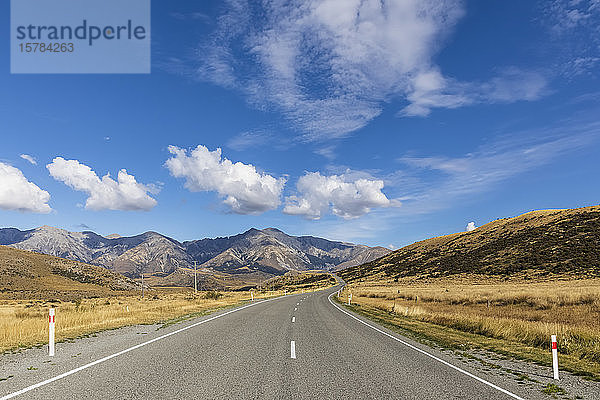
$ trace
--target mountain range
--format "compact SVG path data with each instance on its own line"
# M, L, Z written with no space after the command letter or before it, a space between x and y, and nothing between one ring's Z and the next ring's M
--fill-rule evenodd
M13 228L0 228L0 244L16 248L101 266L131 278L138 278L143 273L163 277L193 268L194 263L205 273L210 272L231 274L243 279L244 275L260 275L261 279L283 274L291 270L299 271L316 269L335 270L366 263L389 253L389 249L333 241L311 236L290 236L275 228L259 230L253 228L239 235L180 242L155 232L147 232L133 237L123 237L113 234L105 237L90 231L72 232L49 226L43 226L35 229L23 231Z

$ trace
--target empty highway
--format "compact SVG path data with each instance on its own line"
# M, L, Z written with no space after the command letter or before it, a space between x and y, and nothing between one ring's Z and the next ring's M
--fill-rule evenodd
M38 370L20 374L0 384L0 398L47 399L185 399L189 398L222 399L505 399L525 397L513 391L521 389L513 382L493 380L476 371L467 371L449 356L400 336L352 314L332 302L330 298L336 288L309 294L299 294L253 303L143 334L120 342L116 333L110 336L111 345L82 345L78 355L66 352L73 343L58 343L56 359L39 366Z

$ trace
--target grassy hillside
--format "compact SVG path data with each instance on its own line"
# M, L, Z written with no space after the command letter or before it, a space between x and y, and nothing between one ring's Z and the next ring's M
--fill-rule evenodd
M60 258L12 248L0 245L0 298L9 299L22 299L51 298L67 300L75 298L107 296L114 294L120 294L137 289L134 281L104 268Z
M295 271L291 271L282 276L273 278L265 282L262 286L271 290L285 290L289 292L300 290L315 290L326 287L331 286L336 284L336 279L329 273L318 271L309 271L300 273Z
M517 217L497 220L471 231L434 238L415 243L369 263L337 273L349 283L343 295L344 300L351 291L354 310L409 335L462 351L484 349L546 365L550 365L549 338L553 334L558 336L558 350L561 354L561 368L595 379L600 380L600 206L579 209L534 211Z
M340 271L339 275L348 281L364 278L377 279L397 279L405 277L417 277L421 279L447 277L459 274L471 274L484 275L494 278L505 277L542 278L546 276L564 276L582 278L600 277L600 205L576 209L535 211L513 218L500 219L489 223L470 232L457 233L418 242L393 252L374 261L355 267Z

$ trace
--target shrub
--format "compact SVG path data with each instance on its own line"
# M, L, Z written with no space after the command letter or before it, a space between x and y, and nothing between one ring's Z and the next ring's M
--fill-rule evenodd
M220 298L224 295L222 293L215 291L208 291L204 296L205 299L215 299L215 300Z

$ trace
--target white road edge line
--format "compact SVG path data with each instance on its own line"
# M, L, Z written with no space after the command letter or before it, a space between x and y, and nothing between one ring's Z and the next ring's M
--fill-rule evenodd
M335 292L328 296L328 299L331 304L340 311L351 317L361 323L369 327L382 334L399 342L410 348L427 356L449 367L474 379L499 391L515 399L521 400L525 400L525 399L481 378L462 369L427 352L400 339L358 318L349 312L343 309L334 303L331 298Z
M290 322L295 323L295 319L296 319L294 315L292 318L292 321Z
M296 359L296 352L295 345L295 341L291 341L291 348L290 346L291 353L291 359Z
M43 381L7 395L0 397L0 400L5 400L10 399L63 378L98 364L137 349L147 345L192 328L197 326L238 311L266 302L283 298L288 296L281 296L249 304L206 319L185 327L150 340L97 360Z

